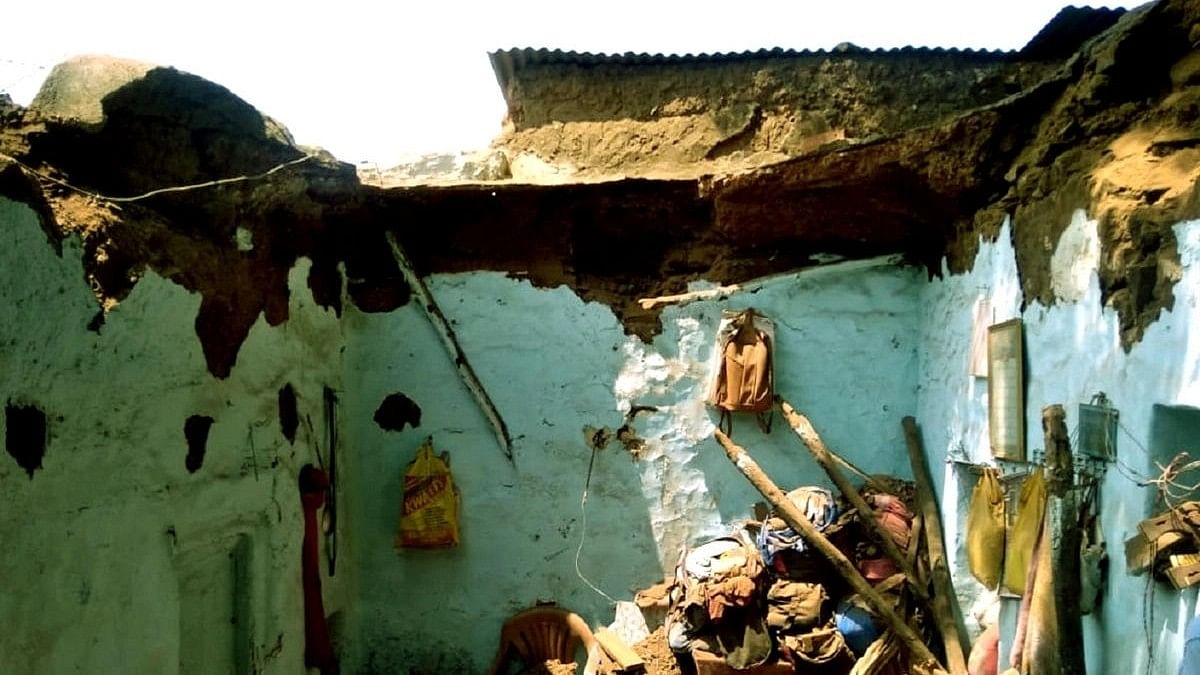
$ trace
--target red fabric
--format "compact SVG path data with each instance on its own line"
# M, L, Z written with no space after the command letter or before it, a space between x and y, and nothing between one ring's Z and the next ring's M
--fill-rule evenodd
M305 627L305 666L319 669L320 675L336 675L338 668L333 652L323 605L321 586L318 544L318 524L317 511L324 504L325 492L328 486L328 479L324 472L307 464L300 472L300 484L301 500L304 513L304 534L302 546L302 576L304 599Z
M858 563L858 569L865 579L874 585L899 572L895 563L890 558L878 558L862 560Z
M883 529L890 534L895 544L902 550L906 550L909 545L912 515L900 499L891 495L879 494L874 496L873 500L877 518Z
M999 655L999 624L993 624L984 631L975 642L970 653L968 663L968 675L997 675Z

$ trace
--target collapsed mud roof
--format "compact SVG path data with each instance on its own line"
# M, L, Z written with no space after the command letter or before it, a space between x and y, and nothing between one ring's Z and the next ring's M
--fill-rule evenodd
M495 148L515 163L524 157L561 170L552 185L505 181L387 188L361 184L353 168L318 150L295 146L285 129L221 86L177 70L94 57L59 65L31 107L0 106L0 193L35 207L53 246L72 234L81 240L85 272L99 302L94 327L150 270L202 295L196 326L212 374L228 376L249 328L261 313L273 326L287 320L287 274L301 256L312 260L308 281L317 302L340 311L345 298L362 311L389 311L407 302L409 293L383 237L394 231L422 274L479 270L504 271L543 286L569 285L583 299L605 302L630 331L648 339L659 330L657 314L639 307L637 298L681 291L694 279L731 283L817 264L831 255L852 259L896 252L936 274L968 270L981 237L994 238L1009 215L1026 302L1054 303L1048 259L1073 210L1083 208L1101 222L1101 287L1106 302L1119 312L1127 347L1171 303L1179 266L1171 224L1200 214L1195 184L1200 171L1200 6L1183 0L1165 0L1133 12L1067 9L1020 53L916 49L872 52L857 49L687 57L603 56L512 50L491 55L509 104L510 127ZM596 109L567 101L583 92Z
M529 152L567 172L581 176L702 174L756 166L804 153L834 141L862 140L931 124L1024 91L1045 79L1088 40L1114 24L1125 11L1069 7L1061 11L1024 49L1015 52L929 47L868 49L845 43L828 50L765 49L735 53L691 54L599 54L529 48L502 50L489 54L496 79L507 104L508 128L500 142L511 155Z

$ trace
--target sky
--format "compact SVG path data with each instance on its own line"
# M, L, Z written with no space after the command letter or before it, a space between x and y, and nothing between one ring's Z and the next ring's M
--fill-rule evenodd
M26 105L53 65L78 54L106 54L179 68L217 82L288 127L299 144L322 146L344 161L390 166L419 154L483 149L501 129L505 107L486 53L515 46L598 52L704 53L772 48L821 49L847 41L865 47L931 46L998 49L1019 49L1067 3L1061 0L763 0L756 2L697 0L608 0L604 2L529 0L466 2L459 0L404 1L213 0L186 3L175 0L27 0L6 8L6 36L0 43L0 89Z

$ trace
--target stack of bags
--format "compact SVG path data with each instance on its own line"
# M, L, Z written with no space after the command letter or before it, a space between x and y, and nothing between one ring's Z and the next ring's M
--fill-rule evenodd
M856 596L847 594L847 585L827 561L779 518L771 515L747 529L756 530L753 542L746 529L682 553L668 596L668 644L678 653L700 650L720 656L732 668L745 669L779 657L806 673L847 673L881 633L881 623ZM899 598L904 582L891 560L886 558L855 510L848 508L822 487L802 487L787 496L822 534L841 550L876 587ZM893 493L864 491L864 496L901 551L909 546L912 515L904 500L905 488L901 483Z

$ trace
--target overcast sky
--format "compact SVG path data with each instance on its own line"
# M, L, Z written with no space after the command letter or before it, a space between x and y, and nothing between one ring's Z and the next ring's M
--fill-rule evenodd
M930 46L1015 49L1027 42L1064 4L1061 0L769 0L761 2L694 0L611 0L585 3L566 0L408 1L209 0L201 3L166 0L24 0L5 7L6 35L0 43L0 88L26 104L52 65L76 54L101 53L174 66L220 83L287 126L300 143L323 146L347 162L371 161L387 167L410 154L483 148L499 130L505 108L486 55L492 49L529 46L600 52L646 51L672 53L735 51L768 47L824 49L846 41L866 47Z

